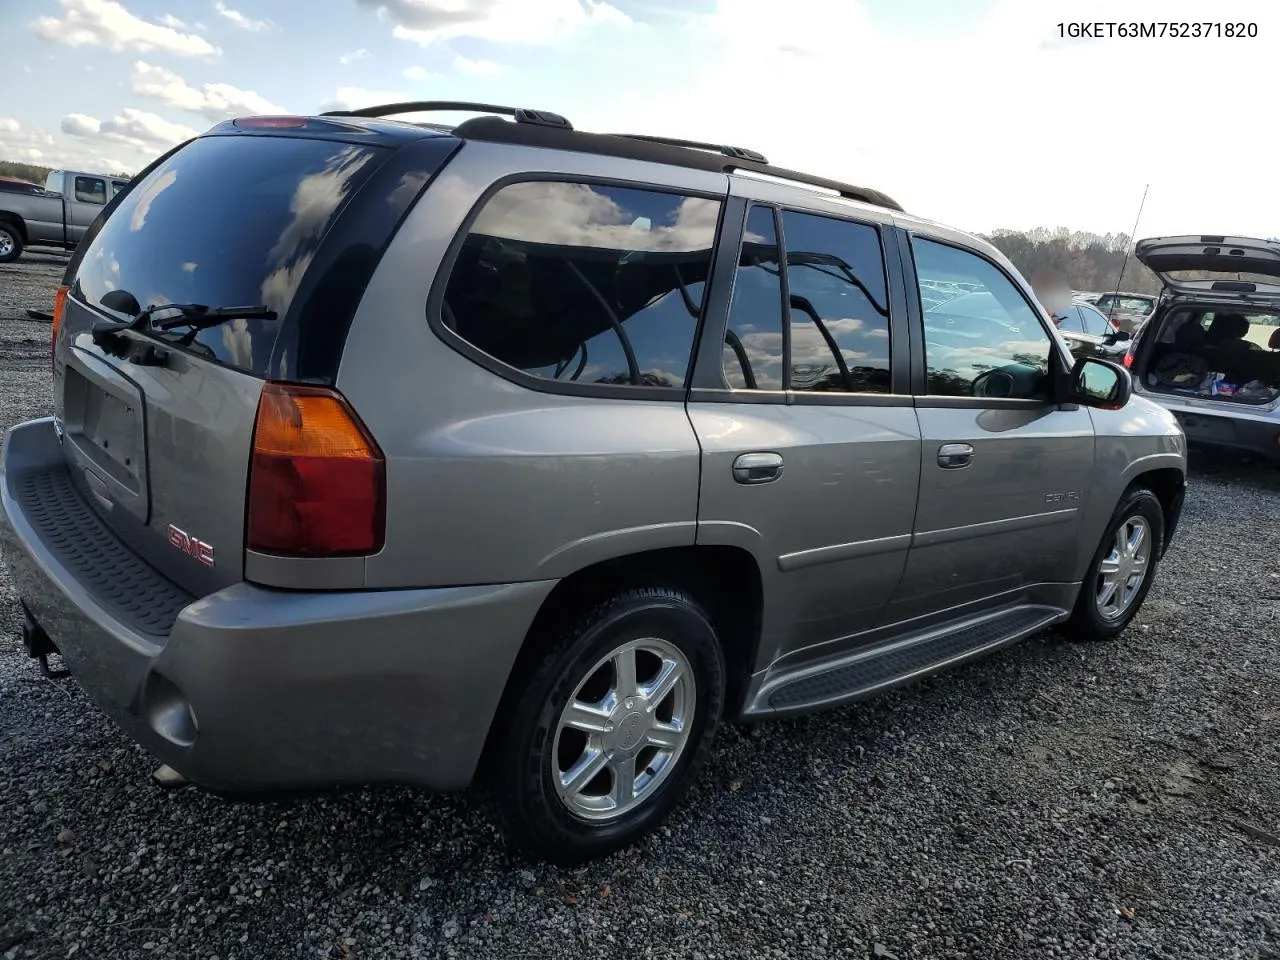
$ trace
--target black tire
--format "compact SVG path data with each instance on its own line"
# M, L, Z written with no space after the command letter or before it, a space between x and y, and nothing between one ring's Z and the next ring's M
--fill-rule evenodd
M497 815L508 843L534 857L561 865L577 864L628 846L658 826L684 797L709 752L723 708L725 693L725 668L722 650L710 618L694 598L677 589L646 588L626 591L595 608L554 642L518 695L500 730L490 784ZM597 674L592 668L626 641L657 637L676 648L692 670L694 699L688 738L663 778L653 786L653 793L635 807L603 822L580 817L558 793L552 765L559 762L556 736L562 713L580 685Z
M1153 492L1145 487L1135 486L1125 492L1115 510L1091 562L1074 609L1065 631L1069 639L1086 642L1111 640L1124 631L1140 610L1156 576L1164 544L1165 519L1162 505ZM1102 562L1109 554L1121 525L1129 522L1131 518L1140 518L1145 521L1151 537L1150 552L1145 577L1126 609L1118 617L1105 618L1098 607L1097 599Z
M0 253L0 263L7 263L17 261L22 254L25 246L20 230L11 222L0 220L0 251L5 251Z

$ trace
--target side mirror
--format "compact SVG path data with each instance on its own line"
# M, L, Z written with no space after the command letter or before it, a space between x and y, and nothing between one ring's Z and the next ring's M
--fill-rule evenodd
M1112 344L1130 341L1132 335L1127 331L1117 330L1107 335L1106 340Z
M1086 406L1104 409L1119 409L1125 407L1132 395L1132 381L1129 373L1123 366L1093 357L1084 357L1076 362L1069 376L1066 392L1068 401Z

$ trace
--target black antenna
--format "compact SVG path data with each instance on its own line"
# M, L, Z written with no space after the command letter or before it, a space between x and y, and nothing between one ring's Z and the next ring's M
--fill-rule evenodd
M1120 272L1117 278L1116 286L1113 292L1113 302L1109 310L1108 315L1115 310L1115 303L1123 281L1124 272L1127 267L1130 252L1136 245L1136 233L1149 188L1149 183L1144 188L1144 192L1130 237L1129 242L1126 246L1125 254Z

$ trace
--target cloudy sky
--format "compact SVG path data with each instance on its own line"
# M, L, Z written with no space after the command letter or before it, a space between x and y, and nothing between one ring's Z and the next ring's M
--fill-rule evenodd
M1276 137L1266 128L1280 38L1280 4L1269 0L951 0L20 0L0 1L8 95L0 101L0 158L131 172L170 144L227 117L258 112L300 112L413 98L499 102L560 111L581 129L662 134L748 146L776 163L883 189L913 212L972 230L1049 226L1101 232L1129 232L1145 185L1151 186L1138 234L1214 232L1280 236L1280 193L1270 184ZM1059 36L1063 21L1205 20L1258 24L1254 39L1076 39Z

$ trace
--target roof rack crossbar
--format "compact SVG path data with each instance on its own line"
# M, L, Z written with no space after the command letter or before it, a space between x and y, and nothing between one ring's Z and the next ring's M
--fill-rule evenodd
M408 101L346 110L327 111L319 116L333 116L379 118L408 113L431 112L470 112L510 116L520 123L556 127L572 130L572 125L563 116L548 111L464 101Z
M638 134L610 134L623 138L686 148L704 150L719 153L731 158L742 160L747 160L757 163L768 164L767 158L759 151L728 145L659 136Z

